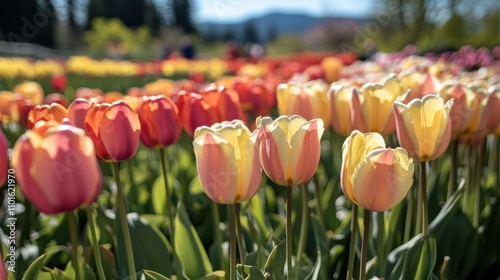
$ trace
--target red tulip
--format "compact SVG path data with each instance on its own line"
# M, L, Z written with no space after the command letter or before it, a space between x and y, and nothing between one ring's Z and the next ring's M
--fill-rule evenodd
M110 104L104 103L96 105L90 108L86 115L84 123L85 130L92 140L96 149L96 153L98 158L103 161L112 161L117 162L127 160L131 158L136 154L139 144L139 138L141 133L141 129L139 119L136 113L127 104L121 101Z
M160 95L155 97L144 97L143 101L137 110L137 112L141 125L141 133L140 138L144 145L150 148L161 148L166 147L177 142L181 135L182 129L177 107L171 99Z
M4 135L2 130L0 126L0 187L5 183L7 178L8 164L8 145L7 140ZM1 116L0 114L0 118L1 120Z
M68 82L68 81L67 77L63 74L57 74L59 75L54 75L51 79L51 85L54 91L57 92L64 92L65 88L66 89Z

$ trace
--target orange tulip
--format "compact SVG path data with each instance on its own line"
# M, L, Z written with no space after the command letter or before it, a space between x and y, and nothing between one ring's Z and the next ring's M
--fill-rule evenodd
M342 148L341 187L345 195L352 201L366 210L375 211L384 211L392 208L402 201L412 186L414 169L413 161L404 149L400 148L393 149L389 148L385 148L385 143L382 136L377 133L362 133L358 131L353 131L343 144Z
M295 83L281 84L278 86L276 95L277 99L278 111L280 115L299 115L306 119L321 118L325 126L328 126L330 121L330 107L327 96L328 86L329 85L319 80L303 83Z
M70 125L53 122L40 121L35 126L32 131L28 131L19 138L13 149L12 164L16 171L16 176L21 190L39 211L48 214L58 214L63 212L72 211L80 207L88 206L95 201L101 189L102 180L99 166L96 160L94 147L90 138L86 136L83 130Z
M39 120L48 121L52 120L57 122L62 123L63 119L67 117L68 112L66 108L61 105L57 103L53 103L49 105L38 105L31 110L28 114L27 123L26 125L28 129L32 129Z
M42 88L38 83L30 81L27 81L17 84L13 90L14 93L18 93L30 100L36 105L41 104L43 100L44 96L44 92Z
M273 121L270 117L258 118L257 123L259 132L257 141L259 149L258 151L262 167L269 178L277 184L289 187L307 182L315 173L318 166L321 151L320 144L320 139L324 131L323 121L320 119L315 119L308 121L300 116L295 115L290 117L286 116L281 116Z
M221 204L230 204L247 201L254 196L260 186L261 178L261 170L255 145L257 135L254 131L252 135L249 130L242 121L236 120L237 121L217 123L210 127L203 126L196 129L193 145L196 157L196 163L200 181L206 194L214 201Z
M176 104L169 98L161 95L154 97L144 97L143 101L137 110L137 112L141 125L141 133L140 138L144 145L150 148L163 148L175 143L179 140L182 130L181 123L178 114L178 110Z
M139 119L137 115L124 101L120 101L110 104L105 103L97 104L89 109L86 115L84 123L85 130L92 140L95 146L97 156L100 160L117 162L127 160L131 158L136 154L139 144L139 139L141 132L141 128Z
M394 104L394 115L396 119L397 131L397 135L400 145L407 150L410 156L414 159L420 161L427 161L435 159L445 152L450 142L452 125L451 124L450 111L454 100L449 100L446 104L441 96L429 94L420 99L414 99L407 105L397 101Z
M51 93L44 98L44 104L48 104L57 103L61 105L66 108L69 106L69 102L67 98L63 95L59 93Z

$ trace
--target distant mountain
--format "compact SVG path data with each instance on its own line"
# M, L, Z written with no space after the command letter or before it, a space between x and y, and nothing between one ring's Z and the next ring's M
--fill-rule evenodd
M319 25L326 20L342 21L347 19L356 21L362 23L366 21L365 19L351 18L345 18L317 17L301 14L293 14L274 13L240 22L226 23L205 22L197 25L197 29L204 38L209 39L228 39L232 38L241 42L256 41L263 43L283 35L297 34L301 34L315 26Z

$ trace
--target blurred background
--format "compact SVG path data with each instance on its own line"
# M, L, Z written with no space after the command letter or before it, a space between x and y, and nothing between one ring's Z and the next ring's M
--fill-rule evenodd
M361 57L367 57L377 51L391 52L400 50L409 45L414 45L422 52L440 52L457 49L464 45L492 48L500 44L500 0L357 0L341 1L314 0L300 1L258 0L252 1L232 0L23 0L2 2L0 12L0 56L26 56L36 58L65 58L86 53L100 59L104 57L143 60L165 59L173 56L196 57L219 57L237 52L249 55L268 55L275 56L306 51L353 51Z

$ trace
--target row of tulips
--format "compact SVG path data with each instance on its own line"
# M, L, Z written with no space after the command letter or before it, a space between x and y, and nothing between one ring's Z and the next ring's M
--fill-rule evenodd
M40 212L52 215L66 213L70 224L73 273L77 279L83 279L86 265L81 265L75 209L86 208L88 227L94 228L93 206L101 191L105 166L97 164L96 158L103 162L112 162L116 191L116 226L112 231L122 237L123 244L117 244L114 251L117 255L120 277L136 278L138 257L141 249L133 245L127 202L121 183L119 162L132 159L139 149L139 138L146 148L159 150L166 206L168 247L170 254L163 263L171 268L167 276L195 278L205 275L194 273L184 250L193 246L178 241L186 232L182 226L183 207L174 208L165 155L166 148L178 142L184 129L192 144L188 149L194 152L199 182L207 196L216 203L228 204L229 264L226 274L231 278L260 279L266 275L274 279L302 279L333 278L326 271L340 271L326 267L328 262L335 262L347 278L373 276L397 278L430 278L440 268L442 277L466 278L467 274L459 276L460 252L447 256L439 268L436 264L442 237L442 224L456 215L456 201L460 201L462 216L470 219L475 233L492 233L488 223L499 209L494 199L499 193L486 188L481 180L485 149L493 150L486 142L500 130L500 120L494 115L499 109L500 89L497 84L499 74L489 69L466 73L442 62L430 63L423 58L411 57L399 64L412 64L411 69L402 69L382 78L380 65L354 63L338 75L350 78L329 84L322 80L308 81L311 77L307 71L291 76L288 83L268 76L257 79L243 76L225 77L212 84L201 84L191 81L174 82L174 86L166 89L163 95L148 94L147 86L141 89L131 89L125 97L118 93L102 95L98 90L82 89L81 96L68 105L57 103L43 105L31 95L15 93L2 107L3 121L19 120L21 124L5 127L10 137L19 126L30 129L19 138L13 148L11 165L16 171L22 193ZM259 267L255 257L268 240L258 241L252 231L252 217L257 217L254 201L265 201L270 189L261 182L261 167L274 185L286 186L283 214L286 220L272 227L275 239L264 267ZM343 263L330 253L337 247L328 245L342 235L342 224L328 229L334 237L327 237L327 208L336 210L338 198L330 195L327 205L321 205L322 195L333 192L320 186L319 168L328 176L325 180L337 182L351 207L350 216L339 219L351 225ZM428 181L437 176L446 177L436 172L447 149L450 154L449 180L443 207L429 197ZM292 191L300 185L302 211L295 211L295 222L300 218L300 235L294 252ZM96 234L91 233L95 266L99 279L106 278ZM354 273L357 243L358 207L363 208L362 244L359 253L359 274ZM312 258L307 243L309 221L314 231L318 255ZM461 151L465 150L465 179L458 185ZM309 185L314 186L314 214L309 215ZM492 251L488 261L495 273L497 251ZM413 190L415 163L418 163L418 188ZM394 215L402 216L406 213L405 225L398 227ZM164 279L157 273L146 269L145 275L153 279ZM273 114L274 101L279 115L275 120L260 116ZM342 163L337 170L330 160L341 155ZM216 217L215 243L222 243ZM285 226L284 245L279 240L280 224ZM218 246L221 267L225 267L222 246ZM335 147L341 137L346 137L340 153ZM440 211L431 224L430 208ZM0 160L0 167L6 169L8 164L7 157ZM370 254L369 243L377 241L376 248ZM2 150L7 150L7 141L1 141ZM454 267L454 271L446 272L446 265ZM333 137L321 140L324 132ZM244 248L252 243L251 254ZM399 242L390 239L405 235ZM236 247L240 252L238 267ZM249 206L243 215L238 211ZM362 80L360 73L370 74ZM375 238L369 233L376 229ZM323 143L330 147L326 153Z
M227 60L217 58L190 60L180 57L161 61L141 62L105 59L98 60L85 56L73 56L65 60L55 60L51 59L41 60L32 60L20 57L10 58L0 58L0 79L30 79L41 78L64 74L73 74L94 77L102 77L111 76L126 77L150 75L162 75L168 77L198 73L211 79L215 79L227 73L236 73L240 71L247 75L260 76L267 71L283 68L279 70L290 75L298 71L302 71L310 66L319 64L324 58L334 58L345 64L349 64L356 60L356 55L351 53L339 54L328 53L322 54L304 54L289 56L285 58L264 58L258 61L249 61L243 58Z

